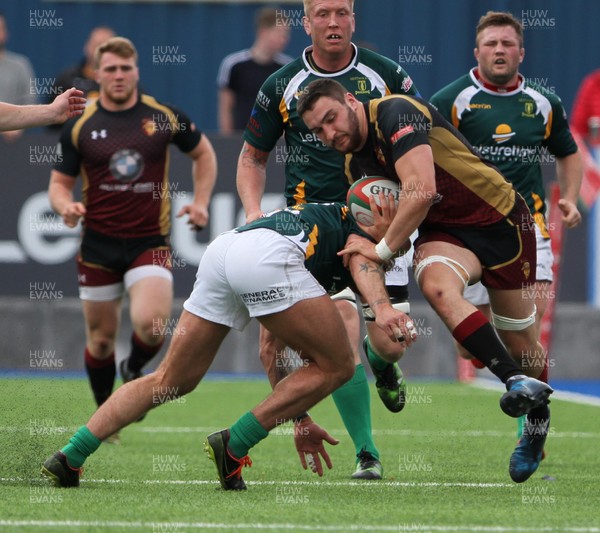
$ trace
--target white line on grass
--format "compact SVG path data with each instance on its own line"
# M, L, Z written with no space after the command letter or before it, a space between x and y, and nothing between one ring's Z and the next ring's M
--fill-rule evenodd
M358 486L362 488L401 487L410 487L414 488L423 487L443 487L486 488L517 488L516 484L502 483L436 482L413 482L379 481L367 484L359 481L342 481L336 482L320 481L316 480L312 481L292 480L287 481L283 480L271 481L249 481L248 485L255 486L296 485L305 486ZM131 484L199 485L218 485L219 481L207 480L136 480L114 479L82 479L81 483ZM10 478L0 478L0 482L4 483L27 482L25 478L12 477ZM28 481L33 484L45 483L41 478L35 478Z
M464 430L460 431L450 430L440 430L432 431L408 429L387 429L381 430L373 429L373 435L403 436L410 437L438 437L442 438L457 437L489 437L493 438L504 437L514 437L514 431L480 430ZM131 428L133 430L148 433L210 433L223 428L201 427L180 427L146 426ZM600 433L594 432L552 432L552 438L600 438ZM328 428L328 432L334 435L347 435L347 430L339 428L332 429ZM281 435L286 435L291 434L291 429L286 426L281 431ZM277 428L271 431L272 435L277 435Z
M429 437L450 438L459 437L482 438L493 438L514 437L514 431L480 430L441 430L431 431L408 429L373 429L372 434L378 436ZM147 433L194 433L209 434L222 428L213 427L161 426L148 426L140 427L129 426L128 431ZM552 438L578 438L600 439L600 432L552 432ZM34 436L61 435L70 435L76 431L78 427L60 427L56 426L48 429L43 429L33 434ZM0 426L0 433L10 433L31 432L31 426ZM271 431L272 435L277 436L279 431L281 435L290 435L292 430L290 426L282 426ZM333 435L347 435L347 431L341 428L327 429Z
M414 524L374 525L358 524L320 526L302 524L282 523L267 524L261 523L239 523L201 522L168 522L114 521L52 520L0 520L0 526L15 527L35 527L46 528L50 527L63 528L85 528L94 527L117 528L152 528L157 531L178 531L182 529L234 529L257 530L296 530L319 531L394 531L399 533L403 531L486 532L495 533L512 532L541 532L590 533L600 533L600 528L594 527L518 527L462 525L431 525L418 523Z

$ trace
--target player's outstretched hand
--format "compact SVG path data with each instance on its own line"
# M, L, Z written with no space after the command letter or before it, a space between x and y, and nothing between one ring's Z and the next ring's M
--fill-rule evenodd
M321 427L312 421L311 417L306 417L299 422L294 424L294 438L296 449L300 458L302 465L305 470L310 467L311 471L321 476L323 475L323 468L320 455L329 469L332 469L332 462L324 446L323 440L332 445L336 445L340 442L331 436Z
M77 116L83 113L86 105L86 100L82 91L75 88L71 88L58 95L50 105L56 116L55 118L57 123L63 122L70 118Z

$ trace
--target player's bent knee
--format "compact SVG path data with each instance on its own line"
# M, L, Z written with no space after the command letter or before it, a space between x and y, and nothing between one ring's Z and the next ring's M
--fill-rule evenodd
M331 390L335 390L350 380L351 380L354 375L356 367L352 357L348 362L340 365L338 370L333 377L332 381L334 386Z
M114 349L114 339L106 337L102 337L100 338L93 338L89 343L89 350L90 354L94 359L103 360L108 358L113 355Z

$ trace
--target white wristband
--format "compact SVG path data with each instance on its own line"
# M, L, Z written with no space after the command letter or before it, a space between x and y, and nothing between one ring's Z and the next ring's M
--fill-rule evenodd
M386 261L390 259L394 256L395 252L392 251L387 244L383 237L380 242L375 246L375 251L377 255L382 261Z

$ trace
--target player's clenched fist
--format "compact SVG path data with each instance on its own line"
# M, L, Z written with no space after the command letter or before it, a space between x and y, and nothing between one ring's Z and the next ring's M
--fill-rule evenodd
M65 224L69 227L75 227L78 223L81 217L85 216L86 212L85 206L80 202L73 202L67 204L62 211L61 215Z

